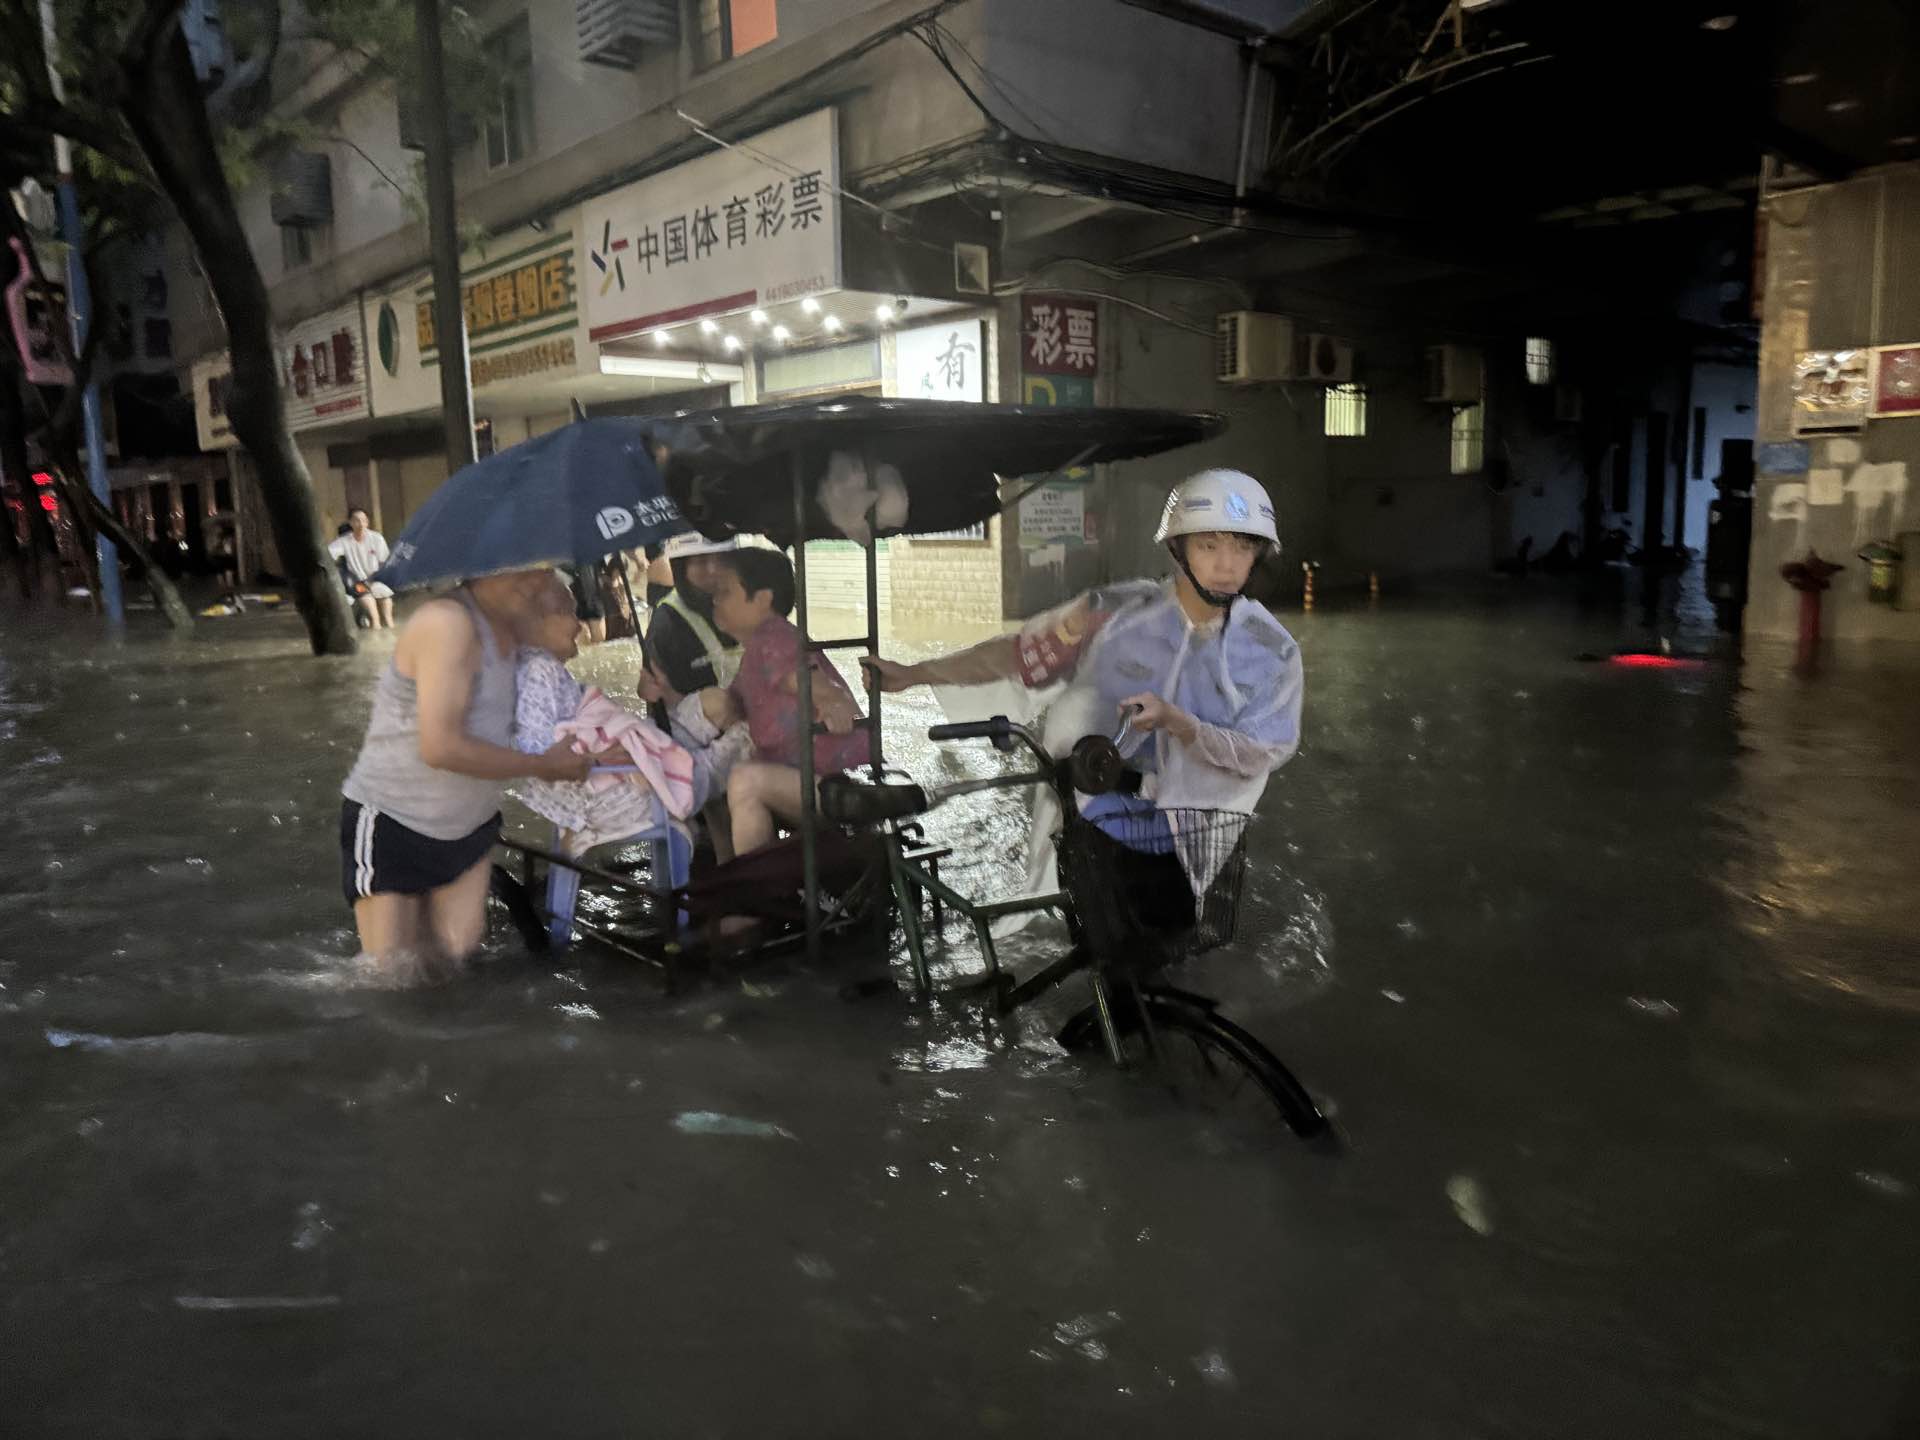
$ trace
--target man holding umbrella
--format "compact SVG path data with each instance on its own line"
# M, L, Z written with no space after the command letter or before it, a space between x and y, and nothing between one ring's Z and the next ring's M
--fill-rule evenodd
M557 562L592 565L609 553L687 529L664 491L642 429L630 420L602 419L569 425L465 467L429 497L396 543L378 579L396 589L459 580L451 592L424 603L408 621L377 684L366 739L344 786L341 837L344 885L366 960L389 981L440 977L462 964L483 939L490 869L505 784L510 779L585 780L592 762L563 742L531 757L511 748L519 624L542 611L561 581L548 567Z

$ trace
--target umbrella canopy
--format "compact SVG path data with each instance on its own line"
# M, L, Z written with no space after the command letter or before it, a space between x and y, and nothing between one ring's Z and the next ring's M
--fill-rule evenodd
M684 413L647 423L652 433L669 448L665 483L686 521L709 535L764 533L782 545L794 540L793 474L797 462L806 485L808 539L840 538L843 532L820 507L820 485L835 451L860 457L870 474L887 464L897 469L908 499L905 524L881 524L881 533L924 533L964 528L1000 511L1000 480L1045 473L1073 464L1093 464L1143 457L1202 441L1224 431L1224 418L1212 414L1143 409L1022 407L930 401L854 398Z
M393 544L391 558L375 577L397 589L555 563L588 564L614 552L654 543L689 528L668 496L652 456L646 424L631 418L598 418L570 424L461 468L433 493Z

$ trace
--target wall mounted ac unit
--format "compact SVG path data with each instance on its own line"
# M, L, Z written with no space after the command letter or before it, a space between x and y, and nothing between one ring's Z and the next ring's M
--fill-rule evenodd
M1293 321L1285 316L1248 311L1221 312L1216 318L1216 379L1223 384L1243 384L1296 379L1295 333Z
M274 225L304 227L326 224L332 217L329 156L325 153L293 150L283 153L274 164L271 177L270 214Z
M1554 417L1557 422L1572 423L1582 421L1584 412L1583 393L1577 386L1561 384L1556 387L1555 396Z
M574 0L581 58L587 62L628 70L635 69L649 47L675 46L678 40L680 0Z
M1333 336L1321 334L1309 334L1306 339L1300 373L1303 378L1311 382L1330 385L1351 383L1354 351L1351 343Z
M1480 351L1472 347L1448 344L1427 347L1427 379L1425 397L1429 402L1462 405L1478 404L1484 397L1482 357Z

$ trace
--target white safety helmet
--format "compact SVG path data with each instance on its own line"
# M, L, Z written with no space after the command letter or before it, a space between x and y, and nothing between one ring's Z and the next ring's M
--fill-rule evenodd
M1248 474L1230 469L1209 469L1197 473L1180 482L1169 494L1155 538L1156 545L1177 537L1206 532L1238 533L1262 539L1277 550L1279 546L1275 509L1265 488Z
M663 543L662 550L664 557L670 560L684 559L695 556L725 553L741 548L741 538L736 535L720 540L712 540L696 531L689 531L674 536Z

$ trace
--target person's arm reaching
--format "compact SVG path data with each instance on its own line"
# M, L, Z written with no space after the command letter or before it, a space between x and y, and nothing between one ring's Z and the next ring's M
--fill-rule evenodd
M553 780L585 779L592 765L591 757L573 754L570 742L559 742L538 755L528 755L475 738L464 727L473 684L473 667L480 642L471 622L458 606L448 603L426 605L412 620L396 649L395 666L416 683L419 751L423 762L435 768L483 779L502 780L526 777Z
M913 664L905 664L876 657L862 657L860 663L877 674L882 692L894 693L922 685L981 684L1013 676L1018 672L1018 634L1009 634L990 639L953 654Z

